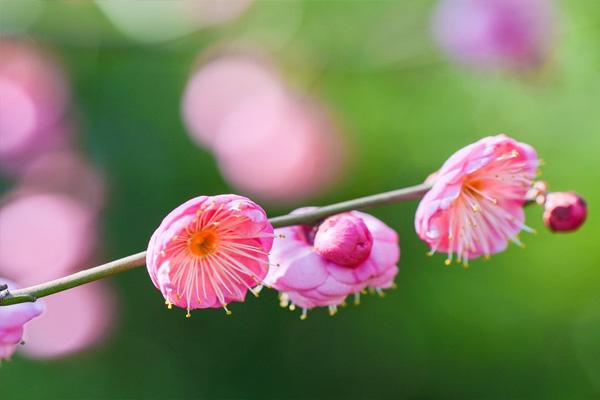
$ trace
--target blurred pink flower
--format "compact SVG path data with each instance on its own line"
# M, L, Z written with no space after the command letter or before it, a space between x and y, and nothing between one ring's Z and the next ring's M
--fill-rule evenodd
M41 300L31 303L30 302L0 307L0 360L10 358L15 351L19 343L21 343L24 331L24 325L34 318L40 315L44 309L44 303ZM0 278L0 285L6 285L9 290L19 289L15 283L4 278ZM4 289L0 289L1 293Z
M441 0L433 17L433 33L440 46L451 57L460 62L477 67L488 68L522 68L535 67L546 61L554 38L554 10L550 0Z
M181 205L167 215L150 240L147 255L147 267L153 283L162 293L169 308L171 304L187 309L189 318L191 309L224 307L228 314L227 304L232 301L243 301L248 290L254 293L253 287L258 285L267 273L269 263L268 254L273 242L273 230L262 208L247 198L235 195L221 195L217 196L202 196L192 199Z
M517 235L522 229L531 230L524 223L524 214L523 207L529 189L532 185L539 163L535 150L530 146L503 135L484 138L459 150L446 161L433 180L433 187L420 202L415 217L415 226L418 236L430 245L432 254L436 252L448 253L446 265L450 264L455 253L458 262L468 265L468 260L483 255L487 256L504 250L509 240L521 245Z
M587 217L587 207L586 203L581 196L574 192L552 192L547 194L544 206L545 210L543 216L545 225L555 232L568 232L577 230L585 221Z
M0 154L9 154L17 151L26 143L30 141L36 130L36 115L35 105L24 89L9 80L0 77L0 111L0 133L3 139L0 142Z
M230 114L241 104L254 101L257 96L269 96L280 99L284 97L284 91L278 75L270 64L260 57L239 54L235 55L222 56L200 67L192 76L186 87L182 104L183 119L187 126L191 137L201 145L210 147L219 133L220 128L228 119Z
M2 111L0 115L0 161L4 165L13 163L35 151L52 146L65 140L62 138L68 130L58 125L66 110L69 98L69 91L66 79L54 57L44 49L26 41L10 39L0 39L0 107Z
M39 156L25 167L20 175L20 186L50 193L61 193L79 201L94 210L99 211L103 206L106 200L106 188L102 174L89 163L83 156L72 151L56 151Z
M275 240L271 255L271 261L278 266L271 267L264 283L280 292L281 305L285 307L291 302L290 308L293 309L297 306L302 308L302 319L306 318L307 310L316 307L327 306L332 316L337 310L337 306L343 303L348 295L354 294L357 304L362 290L372 288L379 292L394 285L393 281L398 271L397 263L400 256L400 250L398 236L395 231L373 216L360 212L355 211L326 219L316 230L306 226L295 226L277 229L274 234L284 236ZM337 246L337 250L333 251L319 243L321 234ZM331 228L341 218L349 223L342 229ZM362 249L356 249L358 242L370 251L365 259ZM308 207L293 211L301 214L313 208ZM348 252L347 256L340 255L344 250ZM336 238L331 237L331 233L340 235ZM363 223L369 233L364 232Z
M0 210L0 273L10 276L27 285L53 279L70 271L84 261L89 254L94 237L93 225L95 217L94 212L83 204L61 194L34 194L32 195L18 195L6 198Z
M297 201L314 195L333 182L340 172L343 158L344 148L343 142L334 132L333 125L322 110L312 103L294 98L283 99L266 96L255 98L253 102L248 102L237 108L223 124L214 144L214 148L223 176L234 186L257 197L273 201Z
M59 358L68 356L83 350L105 338L116 318L116 300L113 291L101 282L96 282L71 289L44 298L46 309L43 315L29 323L24 338L27 344L21 349L25 356L37 359Z
M297 97L285 87L273 65L259 54L248 50L218 57L200 67L190 80L185 91L182 107L183 118L193 139L200 144L211 148L217 157L221 171L226 179L235 187L262 199L274 201L296 201L314 195L333 182L341 170L345 147L324 110L315 103Z

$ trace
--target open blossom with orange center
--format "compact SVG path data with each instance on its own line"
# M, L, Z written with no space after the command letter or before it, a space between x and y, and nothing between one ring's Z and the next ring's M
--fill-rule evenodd
M268 255L273 243L273 229L263 209L247 198L235 195L221 195L217 196L201 196L190 200L169 213L150 240L147 253L147 267L153 282L163 295L169 308L172 304L186 309L189 318L191 309L223 307L229 315L227 304L233 301L243 301L248 290L256 294L253 288L261 283L268 271Z
M450 157L436 174L428 179L434 186L422 199L416 212L415 223L417 235L431 246L431 254L438 252L448 253L446 265L450 264L453 258L467 266L469 260L483 255L487 257L505 249L509 241L522 245L517 236L521 230L532 231L524 223L524 215L523 206L526 201L527 193L536 175L539 162L535 151L531 146L516 141L505 135L498 135L484 138L463 148Z

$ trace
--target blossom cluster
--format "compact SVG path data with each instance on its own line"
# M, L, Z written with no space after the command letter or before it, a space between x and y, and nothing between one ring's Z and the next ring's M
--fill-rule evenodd
M383 290L395 287L400 256L399 235L394 229L372 215L357 211L340 212L313 223L300 224L274 229L264 209L248 198L232 194L196 197L179 206L167 215L151 237L146 255L147 268L152 281L162 294L168 308L175 306L185 309L189 318L193 309L222 308L230 315L229 303L244 301L248 291L257 297L264 286L278 290L281 307L301 308L300 318L305 319L310 308L326 307L333 316L351 295L356 305L366 290L383 295ZM525 223L524 205L537 202L545 207L543 221L554 233L577 230L587 217L586 203L574 192L549 193L545 182L535 181L540 162L534 149L505 135L484 138L457 151L425 181L430 187L416 210L415 223L416 234L430 247L430 255L439 252L447 254L445 264L450 265L454 259L468 268L469 260L503 251L510 242L521 245L518 235L521 231L534 232ZM22 340L24 324L42 312L43 304L37 302L0 308L0 359L10 357ZM300 219L320 210L314 207L304 207L289 214ZM1 290L17 287L14 283L3 278Z
M308 310L318 307L327 307L333 316L350 295L358 304L361 294L368 290L382 294L384 289L394 287L400 256L399 236L392 228L373 216L359 211L346 212L331 216L312 224L303 224L273 229L263 209L248 198L235 195L221 195L212 197L202 196L191 200L178 207L167 216L150 240L147 255L147 268L154 284L162 293L169 308L173 305L186 309L188 318L192 309L223 307L229 315L228 304L233 301L243 301L248 291L256 295L265 285L278 291L281 306L302 310L301 319L306 318ZM484 138L457 151L427 181L431 187L419 204L415 218L415 228L418 235L430 248L430 255L439 252L447 254L445 264L449 266L454 259L467 268L470 260L483 256L488 257L505 249L510 241L521 246L520 231L533 232L525 223L524 205L534 201L546 206L544 221L554 231L568 231L578 228L586 217L585 203L575 194L547 193L546 185L535 181L540 162L534 149L505 135L498 135ZM290 213L299 216L310 213L317 208L305 207Z

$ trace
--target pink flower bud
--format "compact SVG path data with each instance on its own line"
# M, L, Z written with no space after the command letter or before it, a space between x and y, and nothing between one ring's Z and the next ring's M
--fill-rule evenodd
M543 217L545 225L551 230L555 232L567 232L577 230L583 223L587 216L587 207L585 202L579 195L574 192L555 192L547 194L544 213Z
M314 248L317 253L326 259L337 264L347 267L356 267L368 258L371 252L373 241L371 233L362 219L348 213L343 213L327 218L319 227L316 233L314 241Z

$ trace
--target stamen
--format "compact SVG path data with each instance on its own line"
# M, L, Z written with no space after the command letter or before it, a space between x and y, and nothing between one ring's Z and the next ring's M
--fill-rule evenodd
M307 317L307 309L305 308L302 309L302 314L300 315L300 319L303 320L305 320Z
M521 242L517 236L513 236L509 238L511 239L510 240L518 246L522 248L525 248L525 244Z
M356 307L357 306L361 304L360 296L360 292L356 292L354 295L354 299L353 303Z
M280 307L285 308L288 306L289 302L289 298L287 294L285 293L280 293L279 297L280 303Z

